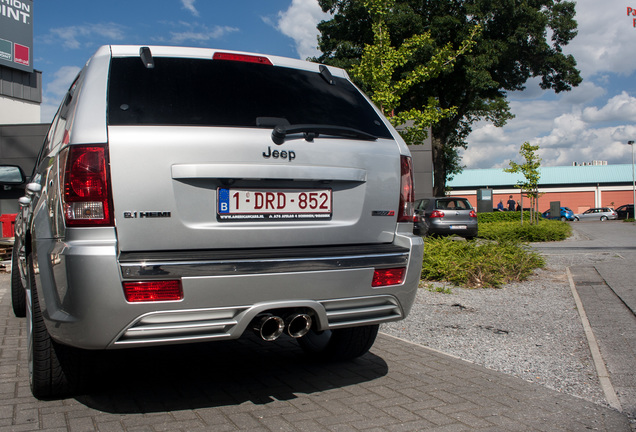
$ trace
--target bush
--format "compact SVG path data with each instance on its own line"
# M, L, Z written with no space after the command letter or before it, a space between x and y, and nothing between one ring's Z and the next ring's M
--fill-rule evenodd
M570 225L564 222L549 220L542 220L537 224L531 225L525 222L522 226L519 222L484 223L479 225L479 237L498 241L521 242L533 242L560 241L569 237L572 232Z
M537 268L543 267L545 263L543 259L539 254L516 242L486 242L457 240L449 237L426 237L424 244L424 255L422 273L422 278L426 280L445 281L458 285L476 288L483 287L498 287L509 282L525 280Z
M493 211L495 212L478 213L478 223L505 222L517 221L520 222L521 218L521 212L511 211ZM524 221L530 221L530 211L524 211Z

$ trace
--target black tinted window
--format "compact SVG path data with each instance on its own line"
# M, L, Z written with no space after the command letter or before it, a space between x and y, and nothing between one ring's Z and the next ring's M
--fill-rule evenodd
M257 117L285 118L291 124L310 124L333 125L355 128L379 137L391 138L389 132L370 105L351 83L341 78L334 78L336 85L331 85L318 73L274 66L231 61L171 58L154 58L155 68L146 69L139 58L114 58L111 64L108 101L109 125L185 125L255 127Z

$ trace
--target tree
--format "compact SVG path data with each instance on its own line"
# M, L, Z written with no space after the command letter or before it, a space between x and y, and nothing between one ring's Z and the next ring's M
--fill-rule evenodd
M538 185L540 178L539 168L542 160L536 155L536 151L539 149L539 145L533 146L528 142L524 142L520 148L520 154L525 160L524 164L519 164L513 161L509 162L510 168L504 169L504 172L513 173L522 173L526 181L518 181L516 186L521 190L522 195L525 190L526 195L530 200L530 224L538 223ZM522 210L522 225L523 223L523 208Z
M470 50L475 44L475 36L480 30L480 26L475 26L469 40L463 42L458 50L453 50L452 45L449 43L437 52L424 64L417 64L405 73L396 77L396 70L408 64L418 50L429 47L434 44L429 32L414 35L405 40L397 47L392 47L386 19L395 5L395 0L363 0L363 4L372 20L373 44L365 45L359 63L352 66L351 71L354 78L370 88L370 96L395 126L403 125L410 121L410 126L400 133L408 144L420 144L427 136L428 128L441 119L455 114L455 107L441 109L435 98L429 98L427 105L401 112L396 112L403 96L414 86L427 81L452 68L458 56Z
M508 91L523 90L527 81L533 77L540 78L540 87L558 92L570 90L582 81L573 56L563 54L563 48L576 34L575 3L566 0L396 0L385 20L392 46L397 46L414 35L429 33L434 43L421 47L412 54L411 62L396 69L397 76L408 74L417 64L424 64L449 42L456 51L466 39L470 39L470 32L479 24L482 30L472 51L458 58L453 68L432 79L412 86L401 98L398 111L406 111L427 105L430 98L435 98L441 110L456 109L455 114L441 119L432 128L434 176L434 194L444 195L446 180L462 170L457 149L466 148L466 139L476 121L486 120L501 128L512 116L506 97ZM324 11L330 11L334 17L319 24L319 47L323 53L317 61L349 69L360 62L365 46L373 43L373 22L361 0L318 0ZM368 92L368 87L357 81Z

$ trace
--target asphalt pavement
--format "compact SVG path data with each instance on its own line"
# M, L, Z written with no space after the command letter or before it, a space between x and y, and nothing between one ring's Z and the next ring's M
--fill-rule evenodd
M636 368L636 319L633 313L633 284L636 265L636 224L606 223L582 223L574 225L577 235L566 242L535 246L545 253L589 257L589 264L571 266L571 278L587 315L621 410L600 405L470 363L443 353L381 334L369 354L353 361L325 364L317 362L302 353L293 340L284 337L274 342L262 342L250 334L239 340L214 343L105 352L95 366L89 393L62 400L40 401L31 396L28 383L25 320L14 317L11 310L8 273L0 275L0 431L208 431L581 431L590 430L618 432L632 430L627 414L634 405L634 372Z
M573 265L569 267L571 277L600 352L601 369L604 365L610 387L606 392L614 391L618 405L613 405L636 420L636 224L619 221L594 222L571 222L575 235L567 241L552 243L537 243L532 246L544 254L560 255L571 258Z

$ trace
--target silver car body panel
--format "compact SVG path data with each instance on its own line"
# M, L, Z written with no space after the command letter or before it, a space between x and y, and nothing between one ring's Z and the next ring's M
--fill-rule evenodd
M109 65L112 57L139 56L139 47L101 47L85 66L74 85L65 117L53 124L33 180L42 186L28 209L22 241L34 258L33 271L44 320L52 337L59 342L86 349L102 349L238 338L249 326L252 319L262 312L301 309L313 314L319 330L380 323L406 318L413 302L420 277L423 248L422 238L412 235L412 224L396 222L400 193L400 158L410 155L406 145L384 117L379 117L394 137L371 141L322 135L310 141L298 136L289 136L281 147L272 143L271 129L218 127L166 126L107 126ZM114 227L67 228L61 203L63 170L60 150L78 144L107 144ZM333 211L327 220L261 221L225 221L218 218L218 189L229 186L239 188L331 190ZM146 281L160 278L181 280L184 296L178 301L127 303L122 286L123 281ZM375 269L407 267L403 283L375 288L371 284ZM154 57L211 58L216 50L151 47ZM274 65L319 72L319 65L298 60L267 56ZM276 149L296 152L293 160L265 158L262 153ZM348 79L346 72L330 67L332 75Z

